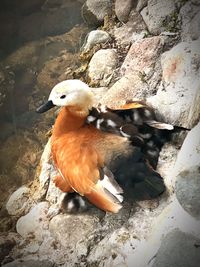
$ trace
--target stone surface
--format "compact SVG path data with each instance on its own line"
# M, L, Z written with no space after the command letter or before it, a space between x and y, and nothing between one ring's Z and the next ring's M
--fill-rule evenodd
M190 169L180 172L176 179L177 179L176 184L175 191L176 189L176 194L177 198L184 209L190 214L196 218L200 220L200 164L198 165L190 168Z
M199 247L200 243L200 239L196 238L196 237L189 234L184 233L178 230L173 230L163 238L161 246L156 255L152 267L168 267L166 266L175 267L179 266L184 267L197 267L199 266L200 258Z
M181 37L183 41L194 40L198 39L200 36L200 18L199 20L200 14L200 2L198 1L195 2L191 1L187 1L185 5L181 8L179 15L182 22L181 27Z
M23 261L18 260L11 262L4 265L2 266L7 267L52 267L55 265L52 262L48 261L39 261L29 260Z
M0 262L2 263L4 259L8 254L9 256L9 254L12 249L16 244L17 242L17 238L18 238L16 233L1 233L0 236Z
M200 115L200 108L199 104L200 98L200 93L199 86L200 82L199 73L200 51L200 38L196 41L188 42L184 42L180 43L167 52L162 55L161 61L163 73L162 76L162 82L158 91L156 95L148 99L148 103L153 106L153 108L159 112L166 122L176 125L184 127L190 129L198 122Z
M118 43L123 44L129 44L135 41L135 36L139 34L141 34L141 32L148 33L144 30L146 30L146 25L143 20L141 15L134 9L132 9L132 11L130 13L128 22L119 27L114 27L113 34L116 39Z
M119 21L124 22L124 23L128 21L129 14L131 10L133 5L133 1L131 0L124 0L122 5L122 2L120 0L116 0L115 3L115 13Z
M28 199L30 191L30 189L25 186L23 186L21 187L11 195L7 203L6 204L6 208L9 214L12 215L21 215L24 211L26 208L28 204Z
M82 48L83 51L86 52L93 48L96 44L106 43L107 42L111 40L111 38L109 34L105 31L101 30L95 30L91 31L88 35L85 43Z
M34 238L37 240L42 241L47 231L48 225L48 220L46 215L47 215L49 204L46 202L40 202L31 209L29 213L24 216L23 216L17 221L16 228L17 232L24 238Z
M136 9L139 13L144 7L146 7L148 3L148 0L139 0L136 7Z
M171 16L176 12L176 8L175 1L173 0L166 1L164 0L149 0L148 3L147 7L144 8L141 12L141 14L147 26L150 33L154 34L158 34L165 30L166 30L165 21L167 18L168 17L170 21L170 16Z
M99 49L93 56L89 64L88 69L88 75L91 84L103 86L107 86L110 82L114 75L114 71L116 70L118 62L118 57L115 49Z
M82 8L82 14L83 18L88 25L93 26L98 26L102 24L104 20L105 16L109 15L111 14L112 6L112 1L110 0L86 0Z

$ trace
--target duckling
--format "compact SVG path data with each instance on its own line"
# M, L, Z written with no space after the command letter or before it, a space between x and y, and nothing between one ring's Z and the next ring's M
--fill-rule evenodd
M54 182L57 187L64 192L70 193L75 192L84 197L101 210L116 213L122 208L123 196L124 190L130 191L136 182L146 181L146 189L148 194L152 194L152 197L156 196L165 190L165 186L161 176L154 170L160 149L163 142L160 137L158 131L165 130L170 130L174 127L168 124L157 122L154 113L145 103L138 101L131 101L118 108L101 106L94 108L94 96L88 85L79 80L66 80L57 84L51 91L48 101L37 109L37 113L42 113L56 106L62 107L57 117L53 128L51 140L51 151L53 160L59 174L54 178ZM153 188L149 193L148 188Z

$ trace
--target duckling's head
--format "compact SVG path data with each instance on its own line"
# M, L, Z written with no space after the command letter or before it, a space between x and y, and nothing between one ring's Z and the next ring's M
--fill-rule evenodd
M60 106L60 107L64 106L77 110L81 111L86 112L92 107L93 103L93 94L88 85L83 82L79 80L66 80L59 83L53 88L50 94L48 101L37 109L37 113L42 113L50 109L55 106Z

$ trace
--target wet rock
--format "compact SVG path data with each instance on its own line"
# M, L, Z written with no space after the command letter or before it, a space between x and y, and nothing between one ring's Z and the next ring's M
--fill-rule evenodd
M110 82L111 80L114 76L114 72L116 69L118 63L118 59L117 52L113 49L99 49L93 56L89 64L88 69L88 76L92 84L98 84L101 86L107 86Z
M8 263L2 266L7 267L53 267L54 265L55 264L49 261L45 261L29 260L24 261L16 260L15 261Z
M133 6L133 1L131 0L127 0L123 1L123 6L122 3L120 0L116 0L115 3L115 13L117 17L120 20L118 21L124 22L124 23L128 21L128 17L131 10Z
M184 233L178 230L173 230L163 238L161 246L156 254L154 262L152 266L155 267L168 267L166 266L175 267L179 266L186 267L196 267L199 265L200 259L199 247L200 243L200 239L199 239L192 235Z
M146 7L148 3L148 0L139 0L136 7L136 9L139 13L144 7Z
M181 37L183 41L194 40L198 39L200 35L200 30L199 32L200 24L200 19L199 21L200 13L200 5L199 1L195 2L189 1L187 1L185 5L181 8L179 15L182 22L181 29Z
M175 186L176 194L177 198L184 209L195 218L200 219L200 169L199 164L198 166L192 167L188 170L187 170L180 172L178 176L177 175L176 188Z
M6 208L9 214L12 215L21 215L24 211L26 208L28 204L28 199L30 191L30 189L25 186L23 186L21 187L11 195L7 203L6 204Z
M93 26L98 26L102 24L104 20L105 16L110 15L112 11L112 1L110 0L86 0L82 8L82 14L83 18L88 25Z
M147 7L144 8L141 12L141 14L147 26L150 33L154 34L158 34L165 30L166 30L165 23L166 19L176 12L175 0L164 1L166 0L149 0L148 3Z
M111 40L111 38L109 34L105 31L101 30L94 30L92 31L88 34L86 42L83 46L82 50L85 52L89 51L92 48L97 44L105 43Z
M41 202L37 204L30 210L30 212L29 213L24 216L23 216L17 221L16 228L17 232L24 238L34 238L39 241L42 241L47 233L48 225L49 221L48 223L47 215L49 204L46 202Z
M152 105L154 109L158 111L165 120L167 122L176 125L184 127L188 129L192 128L196 124L199 119L200 115L200 110L199 101L200 97L199 84L199 73L200 51L200 39L192 42L184 42L180 43L174 47L169 51L164 53L161 58L162 70L163 70L162 77L162 82L158 91L156 95L148 99L148 103Z
M129 18L127 23L122 25L121 27L116 27L113 29L113 33L117 41L122 44L129 44L135 41L135 36L144 32L142 39L147 33L145 30L146 30L146 25L143 20L141 15L134 9L130 12Z
M67 6L49 11L49 12L44 10L36 12L28 16L25 16L20 22L19 38L24 41L29 41L39 39L46 36L51 36L61 34L70 30L74 26L82 22L80 11L80 4L76 1L68 1Z

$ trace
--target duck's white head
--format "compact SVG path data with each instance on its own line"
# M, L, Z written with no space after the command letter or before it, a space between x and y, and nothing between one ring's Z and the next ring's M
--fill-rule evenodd
M66 80L57 84L52 90L49 96L48 102L47 102L37 109L37 112L42 113L46 111L55 106L65 106L73 108L78 110L87 112L92 106L93 104L93 94L88 85L83 82L79 80Z

